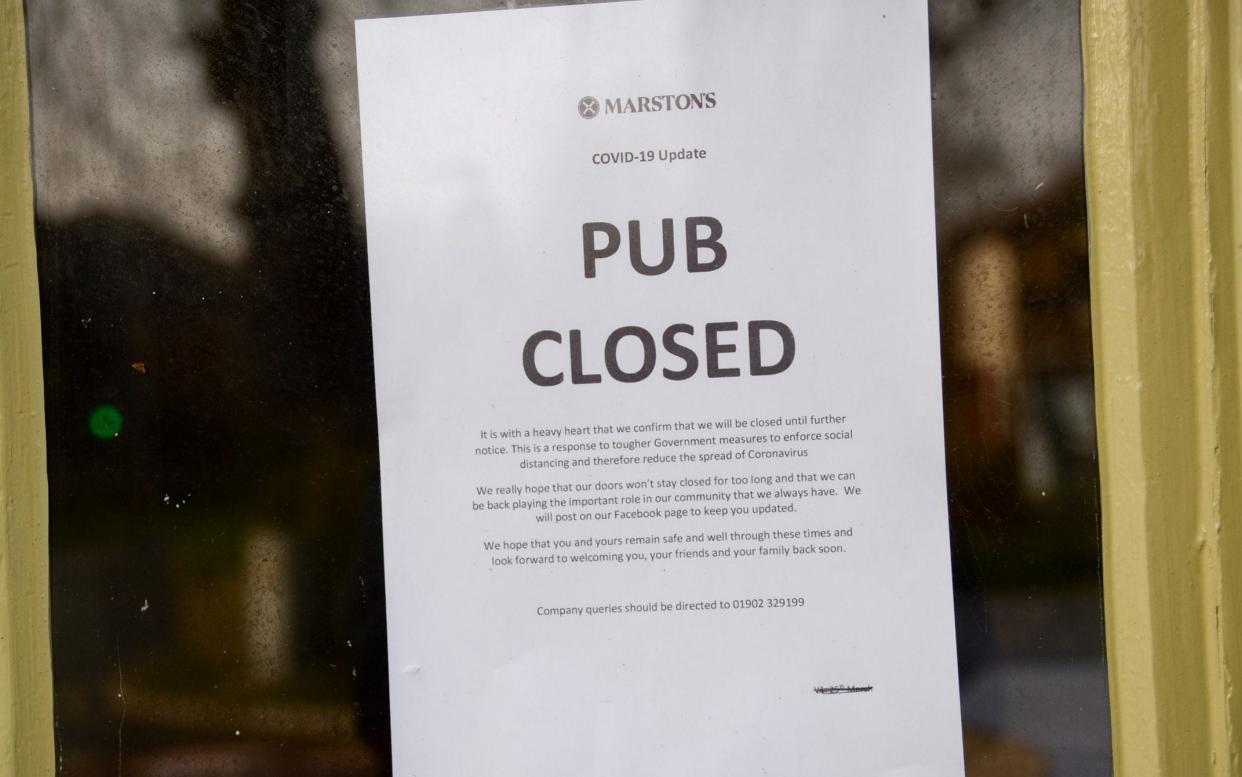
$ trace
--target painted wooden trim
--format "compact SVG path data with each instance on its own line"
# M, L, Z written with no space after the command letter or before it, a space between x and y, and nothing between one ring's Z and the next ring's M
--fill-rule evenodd
M22 0L0 0L0 522L0 777L34 777L54 774L54 759L49 608L48 505L39 304L35 251L32 177L30 161L29 108Z
M1084 0L1085 134L1103 523L1105 606L1116 774L1126 777L1239 777L1240 694L1233 688L1240 670L1242 574L1242 440L1239 330L1239 239L1242 235L1242 91L1242 0Z
M1124 777L1242 776L1239 753L1242 694L1234 687L1242 669L1242 333L1242 80L1242 0L1083 0L1086 79L1086 141L1104 534L1106 609L1116 771ZM0 518L0 777L54 774L48 606L47 501L38 293L34 248L24 33L21 0L0 1Z

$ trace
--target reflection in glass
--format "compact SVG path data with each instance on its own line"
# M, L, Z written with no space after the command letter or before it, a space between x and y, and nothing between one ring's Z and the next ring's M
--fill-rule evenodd
M28 0L52 504L53 632L58 752L65 775L386 775L387 692L374 407L352 28L355 17L526 6L539 3L326 0L316 3L186 0L97 4ZM971 777L1093 776L1111 773L1099 579L1099 547L1081 133L1078 7L1074 0L932 0L933 98L949 474L964 722Z

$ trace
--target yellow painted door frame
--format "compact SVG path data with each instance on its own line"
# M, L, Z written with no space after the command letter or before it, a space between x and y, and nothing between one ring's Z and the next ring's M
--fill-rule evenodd
M1096 391L1102 496L1106 626L1116 773L1128 777L1238 777L1242 692L1234 686L1242 676L1242 450L1239 249L1242 230L1242 0L1084 0L1083 12L1085 67L1085 130Z
M0 777L30 777L54 774L47 526L48 514L45 444L44 403L38 287L35 257L32 174L30 161L29 106L22 0L0 0Z
M1240 777L1242 706L1242 559L1242 250L1242 0L1083 0L1086 151L1104 544L1106 615L1116 774L1126 777ZM0 777L29 777L54 774L48 575L46 456L24 32L21 0L0 0L0 521Z

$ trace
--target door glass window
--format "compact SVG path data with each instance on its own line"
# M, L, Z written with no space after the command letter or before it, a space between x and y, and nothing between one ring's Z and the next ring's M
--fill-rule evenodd
M375 411L353 29L356 18L479 10L507 13L530 2L329 0L318 3L118 0L104 4L27 0L51 498L52 626L58 761L69 775L380 775L389 773L387 667ZM1088 777L1111 774L1107 679L1104 656L1082 135L1082 79L1077 0L932 0L929 9L946 444L963 725L969 776Z

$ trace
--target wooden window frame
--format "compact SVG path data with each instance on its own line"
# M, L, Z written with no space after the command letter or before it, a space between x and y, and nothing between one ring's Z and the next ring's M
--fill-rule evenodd
M35 250L29 102L22 0L0 0L0 777L55 775L49 609L48 499L39 295Z
M1241 777L1239 724L1242 718L1242 577L1242 184L1242 0L1083 0L1085 133L1103 533L1105 607L1115 772L1123 777ZM21 0L0 0L0 522L0 777L55 774L53 731L48 576L46 450L23 9Z
M1115 772L1126 777L1238 777L1242 693L1234 687L1242 671L1242 427L1240 242L1242 229L1242 0L1085 0L1083 7L1085 78L1085 140L1102 511L1105 612Z

